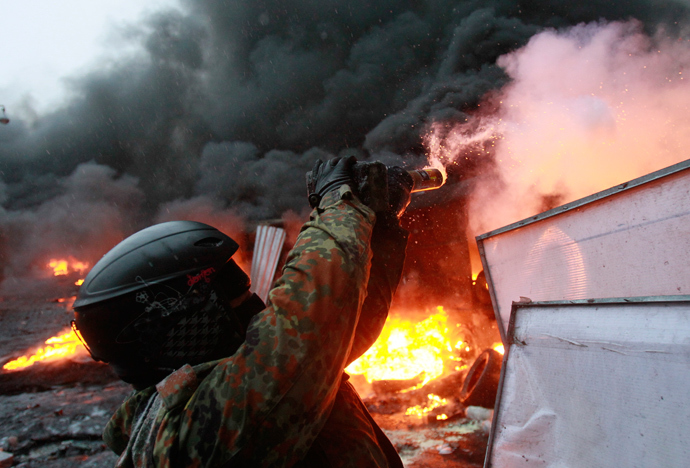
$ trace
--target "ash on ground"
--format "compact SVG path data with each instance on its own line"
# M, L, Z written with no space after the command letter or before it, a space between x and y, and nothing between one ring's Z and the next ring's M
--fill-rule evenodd
M29 367L13 371L0 370L0 466L65 468L77 465L89 468L113 467L117 458L104 444L101 437L103 429L113 413L131 391L131 386L119 381L107 365L96 363L83 353L74 358L35 364ZM6 296L0 299L0 365L43 346L45 340L64 331L73 317L70 295L43 300Z

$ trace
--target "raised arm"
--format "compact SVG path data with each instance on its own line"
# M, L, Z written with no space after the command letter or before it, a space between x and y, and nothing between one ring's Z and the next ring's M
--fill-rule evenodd
M382 210L377 213L377 220L372 234L371 247L373 254L366 299L363 306L348 364L357 359L371 347L378 337L386 321L393 297L401 280L409 233L400 226L400 218L409 204L411 190L413 185L408 173L401 168L395 166L386 169L387 189L383 200L373 200L377 194L369 187L360 188L360 192L364 192L363 198L369 201L370 206L377 206Z

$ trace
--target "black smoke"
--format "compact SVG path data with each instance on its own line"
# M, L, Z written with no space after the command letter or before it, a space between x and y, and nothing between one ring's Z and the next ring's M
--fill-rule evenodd
M408 0L256 1L187 0L179 10L161 11L119 32L123 39L142 46L140 52L108 63L70 82L70 101L50 114L31 117L30 109L15 109L11 124L0 129L0 249L2 272L8 277L20 275L59 252L92 261L126 235L184 206L190 216L206 207L235 219L254 221L305 211L303 176L317 158L327 158L344 151L409 165L424 164L422 138L431 122L467 122L485 94L504 86L508 78L496 64L497 57L523 46L531 36L547 28L562 28L583 22L639 19L651 35L662 26L668 35L682 35L687 28L690 6L683 0L660 2L649 0L591 0L574 4L555 0L511 1Z

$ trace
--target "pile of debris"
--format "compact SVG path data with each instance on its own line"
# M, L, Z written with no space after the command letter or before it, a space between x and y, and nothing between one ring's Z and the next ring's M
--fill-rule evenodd
M497 351L486 349L475 361L469 370L455 372L443 378L436 379L418 388L422 376L406 380L375 381L371 385L371 391L364 401L372 415L393 442L407 467L422 468L440 466L461 468L482 466L493 416L493 408L499 381L502 357ZM363 384L354 376L355 384Z

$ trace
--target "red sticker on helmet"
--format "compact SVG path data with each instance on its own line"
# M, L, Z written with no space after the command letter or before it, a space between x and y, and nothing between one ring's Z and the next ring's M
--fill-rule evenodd
M202 280L203 280L207 283L211 282L210 281L210 275L216 272L215 268L211 267L201 271L199 274L193 276L191 275L187 275L188 279L187 283L190 287Z

